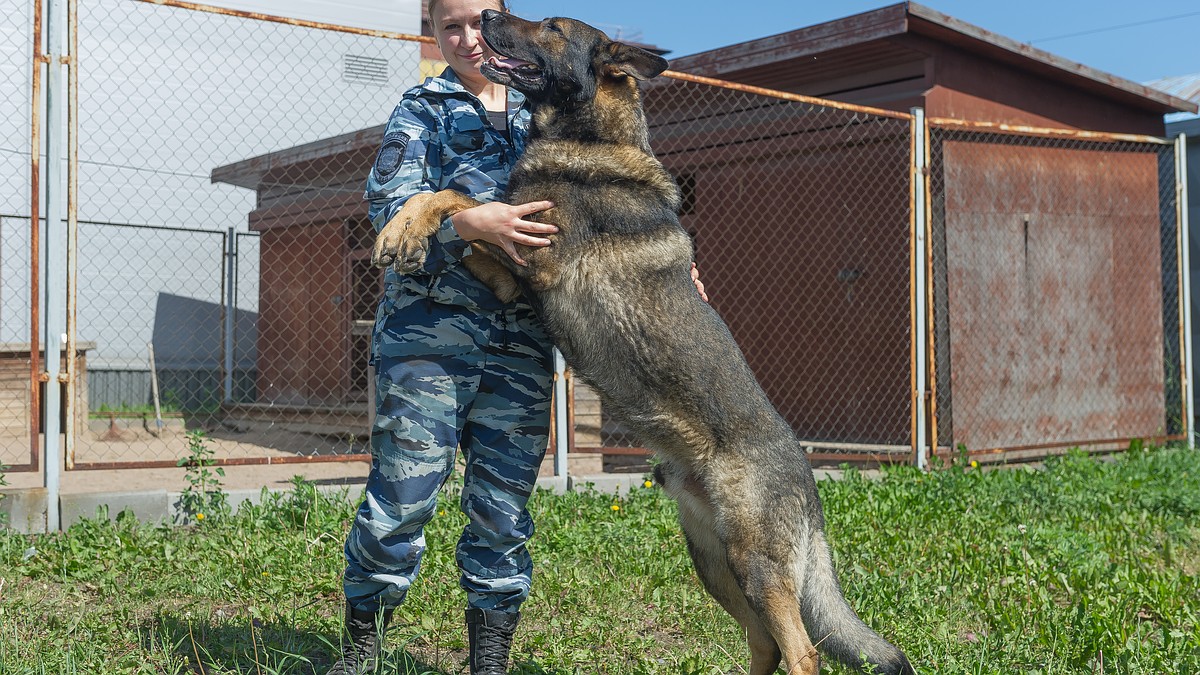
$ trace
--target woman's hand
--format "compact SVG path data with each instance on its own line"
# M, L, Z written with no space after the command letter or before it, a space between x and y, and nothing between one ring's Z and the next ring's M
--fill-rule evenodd
M500 247L519 265L527 265L526 261L521 258L516 249L517 244L534 247L550 246L550 240L542 236L559 232L555 225L524 220L526 216L552 208L554 204L548 201L538 201L517 205L511 205L500 202L487 203L461 211L451 216L451 222L462 239L472 241L481 239Z
M690 272L691 278L699 294L704 301L708 303L709 299L706 293L704 285L700 280L696 262L692 262Z

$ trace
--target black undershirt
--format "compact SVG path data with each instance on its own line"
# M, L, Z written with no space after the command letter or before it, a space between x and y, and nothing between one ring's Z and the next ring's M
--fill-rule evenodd
M511 142L507 121L507 111L486 111L487 117L491 125L502 134L505 138Z

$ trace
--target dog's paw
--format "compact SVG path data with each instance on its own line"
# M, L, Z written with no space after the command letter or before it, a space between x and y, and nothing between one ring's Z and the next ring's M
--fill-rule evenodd
M427 249L425 240L413 238L409 234L412 224L411 219L398 217L389 222L377 237L372 253L372 263L375 267L384 268L391 266L400 274L408 274L421 268L426 261Z
M407 274L418 270L424 266L427 253L424 240L406 239L401 244L399 253L392 266L399 274Z
M377 236L372 252L371 259L372 265L378 268L385 268L393 263L400 245L402 228L394 226L394 223L389 223Z

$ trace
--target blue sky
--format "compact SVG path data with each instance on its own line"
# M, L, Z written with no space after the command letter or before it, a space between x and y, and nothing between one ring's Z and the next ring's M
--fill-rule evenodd
M927 0L921 4L967 22L1108 73L1139 82L1170 76L1200 73L1200 4L1194 0L1094 0L1087 2L1076 0ZM804 27L892 4L889 0L828 2L821 3L802 0L768 0L737 2L662 0L509 0L512 12L531 19L560 14L584 20L613 34L619 26L627 33L639 33L642 41L673 51L668 57L685 55Z

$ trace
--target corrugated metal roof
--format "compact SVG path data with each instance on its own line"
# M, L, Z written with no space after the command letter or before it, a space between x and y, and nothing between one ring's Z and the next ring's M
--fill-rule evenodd
M1200 73L1175 76L1157 79L1146 83L1147 87L1167 93L1178 98L1188 100L1200 104Z

